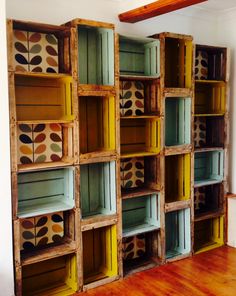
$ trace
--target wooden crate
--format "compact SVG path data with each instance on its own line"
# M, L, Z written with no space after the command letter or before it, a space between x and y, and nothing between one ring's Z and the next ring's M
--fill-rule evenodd
M226 86L225 82L211 81L202 80L200 81L196 81L195 84L195 114L203 116L203 115L207 116L212 115L224 115L224 114L226 110Z
M57 169L51 170L26 173L20 173L18 176L18 211L17 213L18 217L23 218L31 217L55 212L68 210L73 208L75 203L74 198L74 168L65 168L63 169Z
M116 165L115 160L111 162L105 162L88 164L80 166L80 194L81 206L82 218L101 214L102 215L110 215L116 213Z
M178 155L165 156L165 202L168 203L186 200L190 199L191 195L190 181L191 179L191 158L190 154L182 154Z
M160 115L160 93L159 84L157 79L143 79L143 81L141 77L137 77L135 80L133 77L128 79L128 77L120 77L120 116L129 117L127 116Z
M160 118L152 118L121 118L121 125L120 129L121 137L120 135L121 153L121 157L126 158L142 156L155 155L160 152Z
M161 175L160 164L160 156L150 156L148 157L126 158L120 160L121 191L122 197L125 198L133 197L142 195L155 193L156 190L160 189L160 179Z
M80 150L80 154L84 154L92 152L96 152L115 151L116 147L116 130L115 123L116 125L115 116L115 96L92 96L86 97L81 96L83 97L79 97L79 120Z
M161 75L163 80L162 87L167 88L192 88L192 61L193 49L192 36L187 35L183 35L164 32L165 33L157 34L151 36L160 40L161 54Z
M81 24L77 25L78 37L78 67L79 83L82 84L111 85L114 85L114 29L110 28L100 27Z
M195 116L194 121L194 143L195 149L198 148L219 147L224 147L225 137L225 124L224 117L222 116Z
M47 164L52 166L59 163L63 165L73 164L73 125L72 123L50 122L52 123L37 122L33 123L33 121L18 122L17 129L17 161L18 169L21 170L37 167L40 164Z
M171 146L187 144L191 144L191 98L169 98L169 97L165 99L165 146Z
M224 176L224 151L222 150L216 150L214 151L203 151L195 152L194 157L195 155L194 166L194 186L197 187L218 183L222 183Z
M45 296L54 295L64 295L62 296L70 295L74 293L78 290L77 281L77 264L76 255L73 254L64 256L29 265L23 266L22 271L22 279L23 295Z
M17 121L43 120L43 121L50 120L59 120L70 121L74 119L73 113L74 111L72 107L72 78L69 76L56 76L58 75L47 76L40 74L17 74L15 77L15 100L14 104L16 107L16 116Z
M145 233L130 237L126 237L122 239L122 249L123 267L123 271L124 275L130 274L136 272L154 267L156 266L159 259L158 252L159 237L160 231L153 231L151 232Z
M132 236L143 233L152 231L160 228L160 198L159 194L151 194L153 195L140 196L135 198L123 199L122 202L122 215L123 233L123 237L127 237Z
M165 225L166 247L166 258L169 259L181 255L187 254L191 252L191 237L190 216L190 208L185 209L166 213L165 220Z
M224 191L223 184L213 184L215 185L210 185L206 186L198 187L194 189L194 209L195 219L202 216L212 214L223 211L224 199Z
M70 46L71 32L69 28L63 26L59 26L12 20L8 20L8 28L9 70L19 72L49 73L71 73L71 62L68 53L70 50Z
M87 284L101 280L105 278L116 276L118 274L117 253L117 232L116 225L111 225L113 226L108 226L94 229L83 232L82 236L83 242L83 276L84 284Z
M198 80L218 80L225 81L226 79L226 72L227 48L211 46L200 45L196 45L195 66L195 79Z
M196 254L199 253L213 249L223 245L224 243L224 216L219 217L207 219L207 220L198 221L194 223L194 251Z
M137 76L149 76L160 77L160 48L159 41L151 38L134 38L120 35L119 38L120 67L120 75Z

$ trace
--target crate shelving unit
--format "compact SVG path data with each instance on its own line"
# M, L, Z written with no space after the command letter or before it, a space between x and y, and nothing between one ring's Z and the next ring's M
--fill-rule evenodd
M194 146L195 150L194 173L194 236L194 245L193 249L196 254L223 245L225 241L225 220L224 216L226 212L225 197L227 190L227 179L228 147L228 89L227 48L203 45L196 45L195 56L195 97L194 120Z
M10 20L8 22L9 75L12 190L16 295L68 295L106 284L126 275L189 256L224 244L225 203L223 197L227 186L225 167L227 163L227 71L226 67L227 53L226 48L196 45L195 87L193 73L193 37L186 35L163 33L144 38L117 35L113 24L80 19L76 19L60 26Z

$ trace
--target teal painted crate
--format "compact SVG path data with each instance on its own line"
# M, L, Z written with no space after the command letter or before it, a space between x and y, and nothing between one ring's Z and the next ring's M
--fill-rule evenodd
M79 25L78 28L78 54L79 82L83 84L114 85L114 33L113 29L100 28L91 26Z
M166 98L165 101L165 146L171 146L187 144L191 144L191 98Z
M81 165L80 172L81 179L80 180L80 193L82 213L82 218L86 218L86 217L100 214L104 215L108 215L116 213L116 167L115 160L111 162L95 163L91 164Z
M123 36L120 35L119 42L120 64L120 75L145 76L151 76L160 77L160 45L159 41L151 38L135 38Z
M190 208L166 213L165 220L165 224L166 246L166 258L169 259L177 256L186 254L190 253L191 249L191 237L190 216Z
M159 194L152 194L150 195L137 197L137 198L124 199L122 202L122 213L123 233L123 237L133 236L139 234L152 231L158 229L160 226L160 199Z
M44 214L68 210L74 207L74 168L62 168L64 169L59 169L36 172L24 173L18 174L18 217L22 218L31 217Z
M224 151L222 150L217 150L215 151L195 152L194 169L194 186L197 187L213 184L219 183L223 181L224 175Z

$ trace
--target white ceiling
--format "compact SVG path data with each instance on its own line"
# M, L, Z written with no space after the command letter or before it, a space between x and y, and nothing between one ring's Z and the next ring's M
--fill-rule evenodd
M197 5L200 9L200 7L205 9L210 10L217 11L217 12L231 9L236 8L236 0L209 0L207 1Z
M209 11L210 10L213 12L217 12L229 10L235 8L236 8L236 0L208 0L208 1L192 6L193 7L204 9ZM120 5L124 7L125 6L128 8L126 9L131 9L139 7L146 4L154 2L154 0L110 0L108 1L118 2L119 4Z

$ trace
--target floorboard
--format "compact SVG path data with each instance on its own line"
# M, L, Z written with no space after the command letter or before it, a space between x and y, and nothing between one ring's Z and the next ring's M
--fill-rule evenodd
M76 294L82 296L111 296L115 295L126 296L159 296L163 295L190 296L201 296L205 295L210 296L236 296L236 249L224 246L220 248L194 256L190 258L168 264L129 276L122 280L117 281L107 285L93 289L83 293Z

